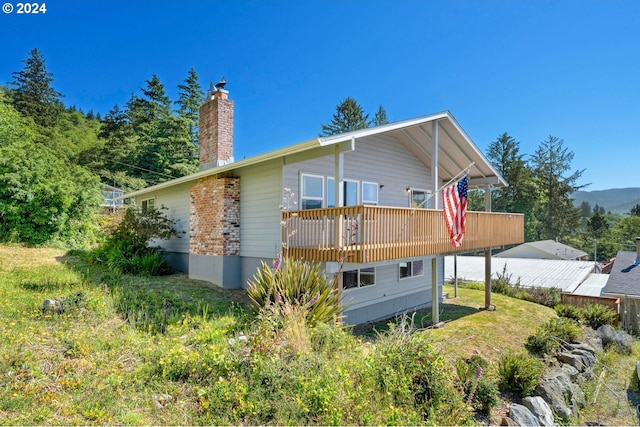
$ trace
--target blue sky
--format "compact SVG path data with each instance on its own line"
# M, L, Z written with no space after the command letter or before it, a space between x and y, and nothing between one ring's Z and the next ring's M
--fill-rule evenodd
M313 138L320 132L320 123L329 123L337 105L348 96L355 98L372 117L381 104L392 122L449 109L482 152L504 131L520 141L521 152L528 155L551 134L563 139L567 148L575 153L572 169L586 169L579 184L591 183L587 190L640 186L638 163L640 154L640 2L633 0L475 1L341 0L307 1L123 0L47 0L45 15L16 14L17 0L1 0L14 6L12 14L0 13L0 84L12 82L12 72L20 70L32 47L40 49L54 78L54 87L65 95L64 104L105 114L116 104L122 107L155 72L173 100L190 67L197 69L203 87L225 75L230 96L235 102L235 158L240 159Z

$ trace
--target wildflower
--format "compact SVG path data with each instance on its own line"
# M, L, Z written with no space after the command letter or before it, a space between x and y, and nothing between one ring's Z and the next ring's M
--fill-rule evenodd
M276 297L275 304L279 304L282 298L281 294L279 293L277 293Z
M282 262L282 252L279 252L277 256L273 263L273 269L274 271L278 270Z
M309 303L309 307L311 307L318 302L318 301L320 297L320 292L318 291L311 301Z
M483 371L481 366L478 364L476 373L476 377L479 378L481 377Z

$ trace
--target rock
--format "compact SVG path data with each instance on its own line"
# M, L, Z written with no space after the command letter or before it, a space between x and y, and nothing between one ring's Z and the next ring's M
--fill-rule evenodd
M562 364L560 369L562 373L563 373L573 382L577 381L579 375L579 371L574 367L568 364Z
M504 416L506 417L503 417L500 425L503 426L517 426L517 425L511 418Z
M545 375L536 388L534 394L543 398L557 415L563 419L567 419L572 415L572 411L566 403L565 397L572 393L571 388L572 384L568 377L560 370L555 370Z
M617 352L623 354L631 354L634 340L632 336L625 332L619 331L616 332L613 340L613 344Z
M573 367L580 372L584 372L587 368L583 360L582 356L572 353L564 352L557 355L556 358L560 361Z
M603 325L597 329L596 334L600 339L602 343L603 348L606 348L609 343L612 342L616 334L615 330L612 326L608 325Z
M538 396L533 397L527 397L523 399L523 405L528 408L533 415L537 418L541 426L555 426L554 417L551 409L547 403L542 397Z
M155 404L158 409L164 409L173 399L174 398L170 395L166 394L155 394L155 393L151 396Z
M512 403L510 406L508 415L517 425L522 426L540 426L538 420L534 414L526 407L520 404Z
M578 350L586 351L592 354L593 355L595 355L596 351L596 349L590 345L586 343L570 343L565 346L571 351Z
M46 312L55 313L60 314L64 312L63 302L59 299L57 298L52 300L50 299L46 299L43 303L43 311Z

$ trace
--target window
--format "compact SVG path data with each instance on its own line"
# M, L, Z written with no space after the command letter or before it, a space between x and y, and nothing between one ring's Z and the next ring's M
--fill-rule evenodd
M343 206L354 206L358 204L358 190L359 182L352 180L343 180ZM327 178L327 207L335 207L335 178Z
M155 209L155 198L151 198L149 199L143 200L141 204L143 214L144 213L149 212Z
M431 192L430 191L414 189L410 189L410 195L409 206L413 208L431 208L432 206Z
M375 285L375 267L370 267L356 270L347 271L343 272L343 289L349 289L360 288L368 286Z
M377 183L362 181L362 203L365 204L378 205L378 189L379 187Z
M301 185L302 189L301 194L301 209L309 209L322 208L322 205L324 197L324 187L323 189L324 179L322 176L308 175L301 175Z
M414 261L404 262L399 263L399 275L400 279L412 277L423 276L424 274L424 265L423 260L418 260Z

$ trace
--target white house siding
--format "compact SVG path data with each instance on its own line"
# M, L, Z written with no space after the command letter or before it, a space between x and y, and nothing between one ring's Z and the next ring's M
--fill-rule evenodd
M354 268L376 266L376 284L360 288L347 289L343 291L343 303L347 307L345 323L350 324L357 324L382 319L414 309L431 306L432 301L431 268L431 261L433 257L410 259L413 260L422 259L424 263L424 275L415 277L399 279L399 261L370 265L345 265L344 270L349 270ZM443 257L436 257L436 266L437 282L440 297L444 276L444 264Z
M155 208L163 207L168 209L162 211L166 217L175 221L174 227L180 234L179 238L172 238L168 240L156 240L151 243L162 247L167 253L167 259L169 264L180 271L188 271L189 237L190 222L189 217L190 205L189 184L182 184L144 195L136 200L136 205L140 208L143 200L155 198Z
M432 189L430 170L414 156L401 144L394 139L381 136L364 140L356 140L356 151L344 153L344 179L373 182L383 185L378 194L380 206L409 207L409 196L405 188L411 187L416 189L427 190ZM321 175L327 177L334 177L335 172L333 155L321 158L292 164L285 166L284 175L284 187L292 189L296 196L296 201L300 204L300 174Z
M246 287L247 280L253 277L262 260L272 260L281 249L281 212L280 207L283 203L282 182L282 164L280 160L275 160L255 167L243 169L237 172L240 177L240 219L241 229L240 233L241 279L242 285Z

